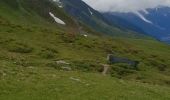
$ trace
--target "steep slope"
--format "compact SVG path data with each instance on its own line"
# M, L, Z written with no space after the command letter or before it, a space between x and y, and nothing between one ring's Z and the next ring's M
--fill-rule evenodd
M68 29L68 28L77 29L78 27L74 20L63 11L57 7L56 6L56 5L51 2L47 0L23 0L25 1L19 0L12 0L14 1L6 0L2 0L0 1L1 7L1 9L0 9L2 13L0 14L2 19L6 19L8 21L13 22L10 24L23 24L23 25L35 23L33 24L42 26L46 25L47 27L48 25L52 26L61 27L59 28L64 28L64 27ZM61 25L61 23L57 22L56 18L61 22L62 20L65 24L66 25Z
M112 23L107 19L100 13L92 8L84 2L81 0L58 0L60 1L56 2L60 7L62 10L62 8L68 13L78 20L81 23L83 23L93 29L97 31L98 32L108 34L114 36L133 37L139 36L143 37L141 34L133 32L134 31L130 31L127 29L118 27L113 23Z
M127 29L135 31L141 33L145 33L141 28L130 22L130 21L123 18L118 15L121 13L115 13L117 12L113 13L108 13L110 12L106 13L103 13L104 17L114 24L114 25L123 29Z
M0 3L0 84L0 100L42 100L57 99L70 100L80 99L84 100L91 99L105 100L112 99L127 99L131 100L142 99L140 100L146 99L150 100L153 99L165 99L169 100L170 72L170 47L152 39L138 39L122 37L114 37L99 35L95 35L90 33L86 35L77 33L79 26L77 28L77 21L71 17L57 5L52 2L54 1L40 0L11 0L1 0ZM132 60L136 60L140 62L138 69L136 69L126 64L114 64L110 66L110 72L105 77L100 73L102 64L107 64L106 55L112 52L115 56L127 58ZM55 22L54 16L66 23L65 25ZM53 14L51 17L50 12Z

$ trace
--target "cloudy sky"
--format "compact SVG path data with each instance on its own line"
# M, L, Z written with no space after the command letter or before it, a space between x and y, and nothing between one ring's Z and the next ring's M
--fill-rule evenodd
M140 10L144 10L148 8L156 8L162 6L169 6L170 8L170 0L82 0L85 2L95 9L100 11L103 12L116 12L114 11L119 12L135 12Z

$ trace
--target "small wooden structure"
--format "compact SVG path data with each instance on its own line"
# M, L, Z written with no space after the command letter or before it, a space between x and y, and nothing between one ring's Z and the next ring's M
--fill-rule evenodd
M133 67L133 68L137 69L137 67L139 63L139 61L132 60L125 58L117 57L112 54L108 54L107 56L107 60L109 64L122 63L126 63Z
M102 74L105 75L109 72L110 66L111 64L120 63L127 63L128 64L135 69L137 69L137 67L139 63L139 61L135 61L125 58L117 57L112 54L108 54L107 57L108 64L102 64Z

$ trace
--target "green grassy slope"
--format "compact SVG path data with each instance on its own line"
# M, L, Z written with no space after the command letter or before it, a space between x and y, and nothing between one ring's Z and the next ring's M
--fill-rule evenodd
M103 36L98 36L90 34L89 33L87 38L80 34L72 36L71 33L76 33L76 29L71 30L76 27L76 26L70 17L60 10L61 14L57 15L62 18L67 17L65 21L72 24L65 26L58 25L51 19L35 10L27 10L30 9L35 9L30 5L24 6L24 9L18 9L5 2L0 1L0 74L0 100L21 100L25 99L34 100L49 100L53 99L76 100L82 99L87 100L106 100L110 99L131 100L135 99L144 100L142 99L151 100L170 100L170 73L170 46L161 43L151 39L146 39L114 38ZM107 63L106 58L107 54L111 52L118 56L140 61L139 68L138 70L131 68L127 65L123 64L118 64L112 65L110 72L107 76L102 76L100 72L99 72L101 64ZM61 68L69 65L59 65L55 62L59 60L63 60L71 64L68 66L73 70L69 71L65 71ZM22 6L28 2L21 1ZM57 14L58 10L53 11Z
M89 27L98 32L100 32L106 35L109 35L119 37L134 37L134 38L138 37L143 38L141 37L146 37L145 35L138 33L122 28L119 27L119 28L115 25L114 25L108 21L108 20L104 18L104 16L97 11L92 8L86 4L86 3L81 0L61 0L61 5L62 3L63 7L62 9L65 9L65 11L76 19L80 22L85 24ZM94 14L90 14L89 10L93 13Z
M170 95L169 94L170 88L166 87L167 86L151 85L149 84L130 81L126 81L118 79L112 77L104 76L98 75L100 74L77 72L72 72L56 71L55 69L49 68L39 67L29 68L25 68L23 69L22 67L16 68L12 67L14 68L8 69L8 71L12 70L12 72L7 75L1 80L0 81L1 82L0 87L1 91L0 92L0 99L3 100L37 100L51 100L55 99L60 100L111 100L168 100L170 99ZM72 78L78 79L79 81L72 80ZM4 65L7 63L3 63Z
M0 3L1 18L2 20L6 20L12 24L20 25L28 27L28 26L32 27L36 26L41 27L43 28L48 26L49 28L51 27L55 28L59 28L61 29L65 27L63 26L61 27L60 25L56 24L56 23L53 18L49 15L49 12L51 12L56 16L65 22L66 24L67 29L70 28L70 29L74 29L74 31L76 31L77 25L74 20L63 11L60 9L54 4L46 0L35 0L37 1L31 0L12 0L14 1L6 0L1 0Z

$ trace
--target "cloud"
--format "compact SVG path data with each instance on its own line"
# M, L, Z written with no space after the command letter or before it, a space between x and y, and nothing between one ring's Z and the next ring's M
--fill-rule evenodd
M146 9L151 8L156 8L161 6L165 6L170 7L170 0L82 0L85 2L95 9L102 12L136 12L141 10L146 11Z

